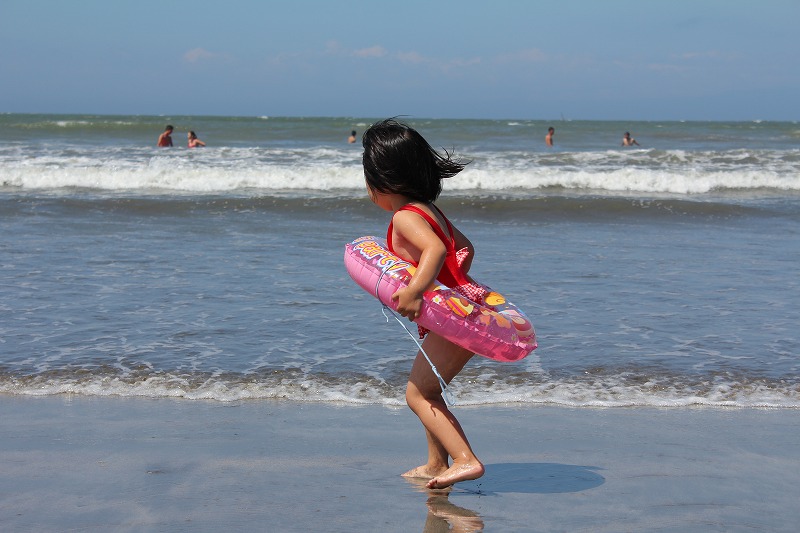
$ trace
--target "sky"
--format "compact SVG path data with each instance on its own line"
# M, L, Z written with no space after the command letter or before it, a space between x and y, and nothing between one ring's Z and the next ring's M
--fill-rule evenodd
M381 117L612 120L800 121L800 0L460 0L352 0L348 1L298 0L196 0L190 1L0 0L0 113Z

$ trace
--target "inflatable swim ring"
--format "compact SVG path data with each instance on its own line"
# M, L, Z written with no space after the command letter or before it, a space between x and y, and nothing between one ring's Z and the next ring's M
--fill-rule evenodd
M485 299L485 305L481 305L437 282L425 294L420 317L415 320L418 324L479 355L498 361L517 361L527 356L537 346L534 328L524 313L500 294L483 285L489 292ZM356 283L391 309L396 310L397 304L390 297L399 289L407 286L416 269L412 264L400 258L388 250L384 239L366 236L354 240L345 247L344 261L347 271Z

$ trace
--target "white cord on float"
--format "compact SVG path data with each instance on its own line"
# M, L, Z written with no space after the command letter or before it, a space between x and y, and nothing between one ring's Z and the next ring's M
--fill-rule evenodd
M442 377L435 366L432 362L419 341L398 316L396 312L386 305L381 302L382 306L382 312L388 323L389 319L386 313L387 310L404 329L416 344L430 366L434 374L438 380L442 391L442 396L447 406L455 406L455 401L452 395L448 389L448 385ZM389 264L383 268L375 286L375 295L379 302L380 300L378 291L380 282L387 271L394 264Z

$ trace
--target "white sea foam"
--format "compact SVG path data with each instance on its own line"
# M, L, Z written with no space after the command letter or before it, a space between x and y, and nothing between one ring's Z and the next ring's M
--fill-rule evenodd
M246 189L275 190L363 190L363 174L358 156L353 151L327 147L305 148L221 148L193 151L184 150L158 151L139 148L106 150L72 148L26 153L18 147L6 147L0 153L0 186L28 189L86 188L110 191L152 190L209 193ZM692 153L676 150L668 152L592 152L551 154L501 153L478 154L464 172L444 185L446 190L535 191L550 188L620 192L659 193L689 195L728 190L800 190L798 175L800 152L780 152Z
M511 403L529 405L555 405L579 408L596 407L647 407L680 408L688 407L783 408L800 409L800 389L795 385L776 386L765 383L749 383L721 382L704 386L666 385L662 383L629 384L620 379L610 378L589 383L580 383L552 380L534 384L512 383L494 380L484 381L458 379L451 384L450 389L457 405L491 405ZM24 385L18 381L0 382L0 393L27 396L41 396L67 394L94 396L173 398L227 402L272 399L329 403L378 404L390 406L404 406L403 387L399 384L395 387L357 380L336 383L312 377L291 378L261 381L254 379L231 381L209 378L196 383L186 377L158 375L135 381L114 377L36 379Z

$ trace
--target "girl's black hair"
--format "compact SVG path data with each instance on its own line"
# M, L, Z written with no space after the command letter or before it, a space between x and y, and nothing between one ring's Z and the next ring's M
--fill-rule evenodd
M362 143L364 148L363 165L366 182L370 189L378 192L390 194L402 194L414 200L426 203L434 202L442 190L442 180L454 176L462 170L466 164L452 159L450 154L445 150L445 156L438 154L416 130L391 118L374 124L364 132Z

